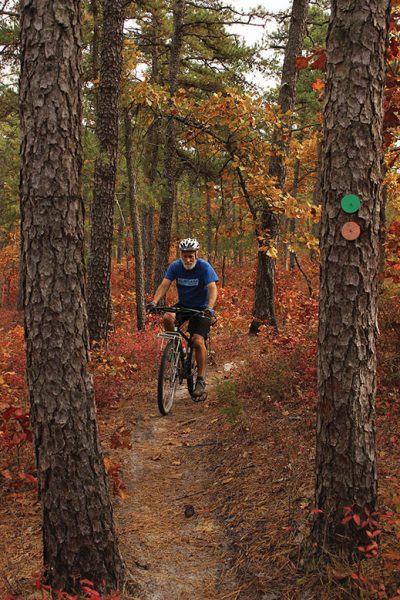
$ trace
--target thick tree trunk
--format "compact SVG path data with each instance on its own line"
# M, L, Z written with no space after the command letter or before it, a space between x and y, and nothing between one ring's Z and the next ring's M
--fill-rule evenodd
M106 339L112 314L111 290L110 286L114 204L118 140L118 105L121 71L124 15L123 0L105 0L101 49L100 82L97 103L97 132L99 152L95 162L95 167L91 216L91 233L88 278L88 311L90 339L97 341Z
M374 415L376 376L377 286L379 260L379 228L381 203L383 95L385 82L385 51L387 39L389 0L360 0L352 5L346 0L333 0L327 43L327 66L322 175L321 265L319 342L319 396L317 416L316 505L322 512L314 522L313 539L322 546L335 549L340 548L351 554L359 544L370 543L365 527L359 527L354 520L342 524L345 507L351 507L351 511L361 516L361 521L376 509L377 491ZM358 195L361 200L361 208L357 213L348 214L341 209L341 198L350 193ZM359 237L350 242L340 233L343 225L353 220L362 228Z
M301 53L305 31L309 0L293 0L291 17L288 36L288 42L286 47L278 103L282 113L293 110L296 94L297 73L296 66L296 57ZM274 306L275 300L275 286L274 282L275 260L264 251L259 251L258 256L256 287L252 313L253 317L249 333L256 334L263 321L277 329ZM269 175L275 177L278 187L283 190L286 175L284 156L287 152L290 135L290 124L288 124L288 132L285 139L280 131L276 130L273 139L273 145L276 149L276 153L271 158L269 168ZM257 233L265 238L258 246L268 246L271 242L275 245L278 232L278 222L277 217L267 205L262 211L261 222L261 232ZM271 295L265 297L265 292Z
M159 229L157 243L157 254L155 274L155 286L158 286L162 279L169 261L169 254L171 239L171 232L173 209L175 204L176 198L177 160L176 151L176 124L172 114L167 121L165 131L164 166L164 173L166 181L166 190L162 201L160 210ZM169 71L169 91L172 98L175 93L177 88L183 39L183 22L185 11L185 0L175 0L173 11L173 33L170 50Z
M21 160L22 252L25 266L25 330L27 354L27 377L43 519L44 562L48 583L55 589L70 591L80 587L79 579L91 579L99 590L117 589L123 573L123 565L118 551L107 482L97 431L95 406L91 378L88 372L88 338L84 286L83 235L83 205L80 180L81 166L80 128L81 124L81 44L78 0L24 0L21 4L21 68L20 93L22 147Z
M145 313L144 306L145 302L144 293L144 261L141 228L138 209L136 199L136 183L133 165L132 150L132 128L129 108L124 109L125 152L127 169L129 202L131 222L133 237L135 265L135 281L136 303L137 328L139 331L145 329Z

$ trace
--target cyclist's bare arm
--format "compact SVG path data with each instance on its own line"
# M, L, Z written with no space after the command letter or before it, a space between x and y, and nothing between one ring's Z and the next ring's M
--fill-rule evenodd
M212 283L209 283L207 287L208 287L209 296L208 301L208 305L212 310L214 307L217 299L218 291L217 286L215 282L210 282Z
M153 302L156 304L163 298L164 298L168 291L171 285L171 280L164 278L154 294ZM175 314L171 313L166 313L163 315L163 319L164 329L167 331L174 331Z
M169 289L171 285L171 280L164 278L161 283L158 287L154 295L153 301L156 304L165 296Z

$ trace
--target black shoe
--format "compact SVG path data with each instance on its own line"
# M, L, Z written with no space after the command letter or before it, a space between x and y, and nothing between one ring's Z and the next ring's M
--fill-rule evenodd
M194 388L192 396L198 398L204 395L206 386L206 381L202 378L198 378L196 384L195 388Z

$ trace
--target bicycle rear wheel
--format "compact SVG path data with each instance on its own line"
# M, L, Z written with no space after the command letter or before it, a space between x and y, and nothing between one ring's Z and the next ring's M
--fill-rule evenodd
M158 405L161 415L166 416L170 411L173 405L178 379L177 359L178 353L175 340L171 340L167 345L162 356L159 369L157 395Z

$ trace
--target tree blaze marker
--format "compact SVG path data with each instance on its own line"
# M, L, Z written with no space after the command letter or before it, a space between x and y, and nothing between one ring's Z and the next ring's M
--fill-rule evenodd
M341 201L341 207L343 211L350 214L358 211L361 205L361 201L359 197L357 195L353 194L349 194L345 196L344 196Z
M351 221L344 224L341 230L342 236L347 240L351 241L357 239L360 235L361 231L360 226L355 222L351 222Z

